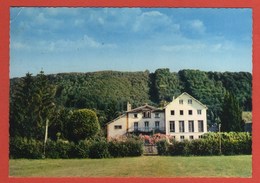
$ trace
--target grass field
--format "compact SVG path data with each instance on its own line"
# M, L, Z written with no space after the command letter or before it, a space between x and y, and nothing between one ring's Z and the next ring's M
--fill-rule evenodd
M26 159L10 160L9 164L10 176L25 177L76 177L155 177L252 177L252 156L219 156L197 157L175 157L153 156L146 156L130 158L100 159L70 159L66 160L62 159L28 160Z

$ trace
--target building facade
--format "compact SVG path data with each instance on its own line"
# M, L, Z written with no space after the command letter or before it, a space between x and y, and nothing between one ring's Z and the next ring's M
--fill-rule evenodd
M141 133L145 134L154 133L162 133L171 136L177 140L181 141L185 139L189 140L196 139L200 138L203 134L207 132L207 107L197 100L185 92L176 98L173 98L172 102L171 102L162 109L156 108L147 104L138 108L132 109L130 104L127 105L127 111L122 115L107 124L107 137L109 138L127 134L128 133Z

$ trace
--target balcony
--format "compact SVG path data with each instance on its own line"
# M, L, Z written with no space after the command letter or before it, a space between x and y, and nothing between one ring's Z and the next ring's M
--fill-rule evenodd
M166 132L165 128L163 127L147 127L137 128L131 127L133 128L129 128L128 131L129 133L140 134L148 134L161 133L165 134Z

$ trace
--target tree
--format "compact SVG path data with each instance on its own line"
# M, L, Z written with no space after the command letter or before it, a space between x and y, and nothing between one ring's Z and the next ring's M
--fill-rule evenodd
M25 77L21 78L13 87L13 90L11 90L10 107L10 135L11 137L18 136L31 138L34 137L36 124L34 123L35 119L33 114L32 111L34 108L34 102L35 83L31 73L27 73Z
M37 139L39 140L43 140L45 135L46 125L48 123L50 116L53 111L54 103L55 87L50 84L48 80L43 71L41 71L36 77L32 77L32 74L28 73L26 75L16 86L16 90L12 92L11 98L10 121L10 136L18 136Z
M242 111L240 107L239 106L238 102L232 93L226 92L224 99L224 101L222 107L222 111L220 116L221 124L221 131L225 132L229 132L233 131L238 132L244 131L244 124L242 120Z
M94 111L87 109L82 109L78 110L75 110L72 115L70 119L70 121L68 125L69 135L69 140L71 140L75 142L86 139L87 138L91 138L93 137L99 132L100 128L100 127L96 113Z

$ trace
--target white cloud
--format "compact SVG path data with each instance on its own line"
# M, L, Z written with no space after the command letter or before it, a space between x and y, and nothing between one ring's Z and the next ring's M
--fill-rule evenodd
M88 48L99 49L106 48L110 49L117 48L117 45L112 43L103 43L99 42L93 38L88 36L89 35L85 35L80 39L75 40L65 39L61 39L53 41L40 40L26 44L19 42L12 41L11 45L11 49L18 50L36 51L45 52L61 52L74 51L78 49L83 49Z
M20 50L29 50L30 48L31 47L21 42L11 42L11 49Z
M203 50L207 47L206 44L202 43L194 43L196 44L192 43L194 44L187 44L171 45L165 45L161 46L161 50L168 52L173 52L188 51L199 51Z
M150 12L145 12L136 18L136 21L133 26L133 30L136 32L141 31L152 31L155 29L159 28L163 29L167 28L174 27L178 30L178 26L175 25L168 16L157 11L148 11Z
M193 20L189 22L189 24L193 31L195 31L201 34L204 33L205 33L206 29L205 25L204 24L201 20L195 19L197 20Z

